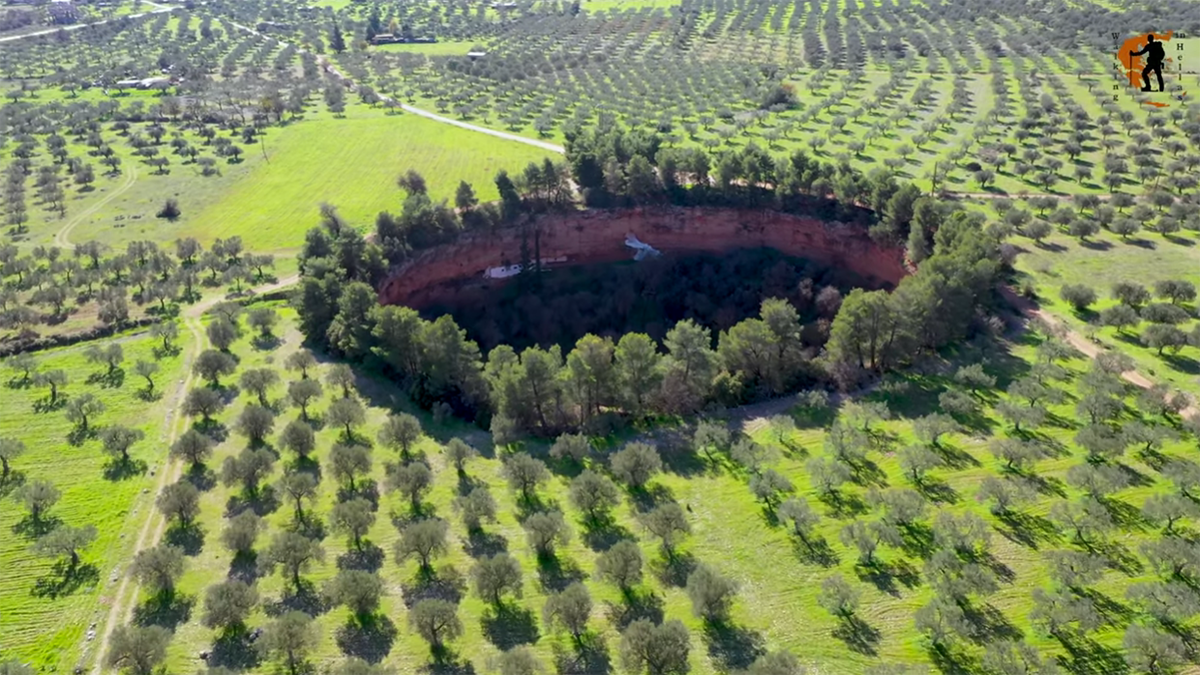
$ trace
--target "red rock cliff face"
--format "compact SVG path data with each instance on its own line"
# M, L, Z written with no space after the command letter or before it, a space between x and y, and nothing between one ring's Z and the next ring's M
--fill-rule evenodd
M565 257L565 265L632 260L634 251L623 244L628 232L663 252L722 252L741 248L770 247L789 255L851 270L878 286L894 286L907 274L901 250L878 247L862 229L839 223L767 210L704 208L642 208L614 210L594 210L544 215L536 220L535 227L540 233L540 249L542 260ZM379 298L383 304L402 304L419 307L452 294L465 281L479 283L486 268L521 262L521 235L517 229L508 229L497 233L466 236L455 243L423 251L397 269L382 285ZM535 247L531 236L528 246L531 256Z

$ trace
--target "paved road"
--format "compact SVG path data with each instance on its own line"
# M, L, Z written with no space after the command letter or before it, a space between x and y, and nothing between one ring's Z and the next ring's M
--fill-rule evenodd
M499 138L528 145L560 154L565 154L565 149L561 146L547 142L468 123L450 118L400 102L386 95L380 95L382 100L395 104L406 112L424 117L435 121ZM326 72L344 82L350 79L323 56L317 56L317 61ZM285 40L260 32L246 25L230 21L232 25L241 30L272 39L282 45L295 46ZM298 48L301 53L311 53L306 50Z
M560 154L565 154L565 150L562 146L514 134L476 125L446 117L405 104L400 104L401 108L407 112L431 119L436 121L500 138L526 144Z
M8 42L58 33L60 31L76 31L92 26L100 25L125 19L134 19L159 13L171 11L172 8L144 0L147 4L156 8L150 11L87 23L56 27L29 33L4 37L0 37L0 43Z

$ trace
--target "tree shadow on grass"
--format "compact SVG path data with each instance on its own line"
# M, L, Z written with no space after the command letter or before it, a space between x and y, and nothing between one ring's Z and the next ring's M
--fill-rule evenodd
M667 585L681 588L686 586L687 578L698 566L698 561L692 553L677 553L670 557L652 562L650 566L656 577L663 583Z
M135 396L141 401L149 403L157 401L161 399L163 395L161 391L157 389L151 389L144 387L136 392Z
M839 558L836 553L825 538L817 535L810 535L807 544L799 540L794 541L794 547L798 558L803 562L814 564L827 568L838 565Z
M1061 479L1054 477L1037 475L1030 473L1018 474L1021 482L1025 484L1038 494L1045 496L1052 496L1060 498L1066 498L1067 494L1064 483Z
M999 640L1018 640L1022 638L1022 632L1004 616L1002 612L990 604L984 604L980 606L970 605L964 608L964 616L966 620L972 627L972 639L981 644Z
M139 605L134 609L133 622L140 626L159 626L173 631L180 625L188 621L196 598L175 592L171 597L154 597Z
M255 646L255 639L252 633L243 630L234 633L226 632L219 636L213 643L207 659L205 661L209 668L223 667L236 670L248 670L259 666L261 662L261 653Z
M1178 354L1163 354L1161 358L1169 367L1178 372L1193 375L1200 374L1200 362L1190 357Z
M948 468L958 470L970 468L977 468L982 465L975 457L961 449L949 443L942 442L930 448L941 458Z
M1143 463L1155 471L1162 472L1168 461L1169 457L1157 449L1153 448L1148 449L1142 448L1138 448L1135 452L1135 456Z
M125 378L125 371L119 367L110 372L104 371L90 374L85 380L87 384L93 385L97 385L102 388L119 388L123 385Z
M547 591L559 592L572 583L586 579L587 575L580 567L571 560L558 555L549 557L543 556L538 556L538 574L539 582L543 589Z
M1154 484L1154 480L1127 464L1118 462L1115 465L1127 479L1127 485L1135 487L1147 487Z
M226 577L231 580L238 580L248 584L252 584L261 576L257 561L257 554L253 552L248 553L240 553L236 554L231 562L229 570Z
M858 616L852 615L839 621L839 625L833 629L832 635L845 644L851 650L857 653L872 656L877 655L878 644L881 638L880 632Z
M641 592L633 588L624 598L624 603L606 602L608 617L615 626L622 630L635 620L646 619L656 624L661 623L664 615L664 603L663 598L651 591Z
M875 462L867 458L861 458L851 467L851 480L854 484L866 487L877 486L882 488L887 486L887 475Z
M765 639L762 634L749 628L726 622L706 623L704 630L704 640L707 645L709 655L720 671L738 671L746 669L760 656L766 652Z
M1086 546L1089 551L1106 559L1110 566L1130 576L1134 576L1140 573L1144 568L1142 561L1131 549L1116 541L1095 541Z
M198 525L194 524L186 527L173 525L165 532L164 537L166 542L181 549L186 556L197 556L203 548L205 540L204 530Z
M215 488L217 483L215 471L201 464L200 466L193 466L184 474L183 479L189 482L200 492L206 492Z
M477 487L485 483L478 479L472 477L464 471L456 471L457 482L456 491L457 496L464 496L468 494Z
M455 604L459 603L464 595L467 588L466 580L460 572L451 565L445 565L434 573L428 574L420 574L412 581L401 585L402 596L405 606L411 609L416 604L422 600L429 599L443 600Z
M328 607L313 583L303 579L299 589L288 586L278 600L263 602L263 610L269 616L279 616L289 611L301 611L311 616L315 617L327 611Z
M26 476L24 472L13 468L5 479L0 480L0 498L4 498L8 496L19 487L23 485L26 481Z
M373 480L363 480L358 483L353 490L343 487L339 488L337 494L337 500L340 504L357 498L363 499L370 503L373 510L378 510L380 495L377 482Z
M259 334L254 337L250 342L254 349L258 351L270 351L275 349L283 344L283 340L277 336L273 335L266 336Z
M65 396L60 394L56 401L51 402L48 397L41 398L33 403L33 409L35 413L47 413L56 411L65 407L67 401Z
M928 657L935 668L945 675L971 675L978 670L971 655L963 649L954 646L938 645L931 645L927 650Z
M78 447L82 445L87 441L97 436L98 432L96 428L92 426L84 427L78 425L73 427L66 437L67 443L74 447Z
M13 533L31 539L37 539L55 529L62 523L61 519L56 516L47 516L39 518L34 518L27 515L12 526Z
M476 558L491 556L507 550L507 539L501 534L480 529L475 529L470 532L463 548L471 557Z
M594 551L599 552L607 550L620 541L634 538L632 532L618 523L609 514L604 516L584 523L583 541Z
M708 469L705 463L691 447L691 439L685 436L682 429L663 429L654 436L665 470L685 478L703 474Z
M928 525L920 522L913 522L899 528L901 539L901 548L906 554L916 556L923 559L929 558L935 550L933 529Z
M858 495L841 490L822 494L817 498L829 508L828 515L835 518L852 518L868 511L867 505Z
M484 634L490 642L500 649L505 651L520 644L531 644L537 641L539 636L537 619L532 611L516 604L504 604L498 608L492 607L486 610L480 620Z
M905 560L897 560L889 563L876 559L870 566L859 564L855 566L855 572L860 580L874 585L879 591L898 598L900 593L897 583L909 589L916 587L921 582L917 570Z
M454 654L444 647L440 654L435 654L434 661L418 668L418 672L429 675L477 675L474 666L470 660L460 661L456 659Z
M194 430L208 437L218 444L228 439L228 427L214 419L205 420L201 419L193 422L192 426Z
M668 487L660 484L653 484L642 488L629 490L628 494L636 511L640 513L646 513L663 504L674 500L674 495Z
M225 514L227 518L231 518L246 510L250 510L260 517L269 515L277 510L282 505L273 487L268 485L262 487L253 495L238 494L230 496L226 504Z
M1098 500L1107 512L1116 526L1123 531L1131 530L1144 531L1150 527L1150 523L1145 518L1140 509L1122 500L1111 497L1104 497Z
M1134 618L1135 612L1127 605L1098 590L1091 588L1084 588L1077 591L1080 596L1088 599L1096 610L1108 625L1118 627L1126 625Z
M995 528L1001 535L1010 540L1033 550L1038 550L1041 543L1053 543L1059 541L1061 537L1060 533L1056 525L1046 517L1038 515L1009 510L996 516L1002 525Z
M1129 672L1128 665L1120 649L1104 645L1083 635L1060 635L1059 640L1067 652L1067 656L1058 656L1059 665L1066 671L1075 675L1123 675Z
M310 539L322 541L326 538L327 534L326 528L323 521L317 516L311 513L306 513L303 520L293 520L288 527L292 530Z
M379 663L390 653L399 631L390 618L383 614L374 614L361 623L352 619L338 628L334 637L340 650L347 656L360 658L369 663Z
M50 573L37 579L31 592L34 597L55 599L69 595L73 593L82 587L93 585L99 581L99 569L93 564L79 564L71 568L68 560L59 560L52 567Z
M103 475L106 480L117 482L142 475L146 472L148 467L146 462L141 460L131 458L127 460L121 459L115 459L108 462L104 465L103 471Z
M968 556L973 560L991 571L999 581L1010 584L1016 580L1016 572L1009 566L989 551L984 551Z
M361 570L371 572L376 572L381 568L385 558L385 553L382 548L370 542L365 542L361 550L352 548L337 557L336 563L338 570Z
M17 375L6 381L5 386L11 389L26 389L33 386L33 377L24 377L20 375Z
M613 671L609 651L602 635L596 634L589 634L585 639L581 647L573 650L564 648L559 644L554 644L554 662L556 672L562 675L607 675Z
M309 473L319 484L323 476L320 462L310 456L298 456L290 463L290 469L297 472Z
M937 504L954 504L958 502L960 497L957 491L946 482L926 476L924 480L914 486L917 492L923 496L928 500Z

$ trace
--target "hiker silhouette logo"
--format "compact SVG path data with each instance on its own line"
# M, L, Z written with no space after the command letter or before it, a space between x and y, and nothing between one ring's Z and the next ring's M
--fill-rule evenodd
M1117 32L1112 35L1116 46L1115 55L1120 64L1121 75L1132 89L1147 95L1142 102L1157 107L1167 107L1169 100L1182 100L1185 93L1178 90L1168 93L1167 89L1172 80L1181 81L1184 43L1173 31L1138 34L1120 41ZM1120 84L1113 88L1119 91Z

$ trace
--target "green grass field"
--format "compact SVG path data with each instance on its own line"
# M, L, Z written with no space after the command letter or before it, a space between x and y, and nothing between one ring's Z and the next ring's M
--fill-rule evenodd
M53 561L35 557L29 550L32 539L26 527L24 508L10 499L14 485L5 486L6 502L0 513L0 563L7 571L0 579L0 633L4 633L4 651L47 672L71 670L80 656L89 624L103 618L100 612L102 589L111 588L110 577L121 572L146 509L153 508L151 491L166 456L164 418L176 403L163 395L180 376L180 358L176 355L157 359L160 369L155 378L160 397L148 401L139 393L147 384L132 371L136 359L154 360L156 342L143 334L120 338L125 357L122 376L114 379L96 379L106 366L87 363L83 345L37 354L41 370L63 369L71 380L64 391L66 400L90 392L103 401L107 409L92 421L96 428L117 423L142 429L146 438L135 446L130 454L145 465L145 472L119 478L106 478L106 458L97 439L91 437L77 444L67 440L72 428L61 408L41 412L35 407L46 398L46 389L21 384L19 375L5 368L0 389L0 437L20 439L28 450L13 463L26 481L49 480L63 493L50 515L63 524L73 526L96 525L98 538L82 557L88 572L80 575L73 589L53 572Z
M441 56L450 55L464 56L479 42L473 41L441 41L434 43L400 43L386 44L372 47L372 50L387 52L410 53Z
M1125 241L1109 232L1104 232L1083 244L1076 238L1057 233L1047 238L1041 247L1026 239L1019 240L1024 251L1018 260L1018 271L1031 281L1038 294L1038 302L1080 333L1094 337L1104 347L1120 350L1135 358L1140 371L1157 381L1166 382L1197 397L1200 393L1200 368L1195 347L1188 346L1178 350L1167 350L1163 355L1141 342L1138 336L1148 324L1144 322L1121 333L1114 328L1098 325L1098 312L1119 303L1110 296L1112 285L1120 281L1142 284L1152 291L1154 282L1171 279L1200 283L1195 235L1186 231L1168 237L1143 231ZM1059 295L1061 288L1068 284L1081 284L1094 288L1099 301L1083 314L1074 311ZM1196 324L1193 320L1178 326L1186 332Z
M394 179L411 168L425 175L433 199L451 198L460 179L471 182L482 200L496 199L493 177L500 168L518 171L531 161L539 161L549 153L528 146L445 125L413 115L391 115L359 105L349 106L345 118L334 118L326 112L313 112L311 118L280 129L272 128L264 139L265 158L260 147L247 148L244 162L232 165L221 163L222 176L205 178L189 165L176 165L170 175L139 177L151 169L140 166L136 185L76 227L71 236L76 242L98 237L117 245L137 238L165 242L191 235L207 245L217 238L241 236L247 249L261 252L294 250L303 242L304 232L318 223L320 203L332 203L351 224L365 230L372 228L379 210L398 212L404 198ZM176 197L184 214L173 224L153 217L168 195Z

